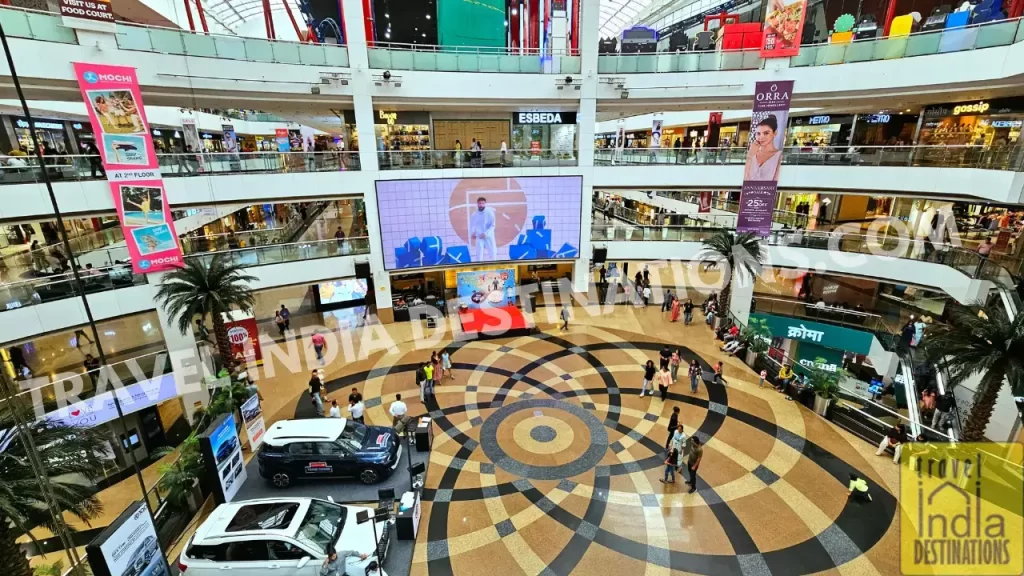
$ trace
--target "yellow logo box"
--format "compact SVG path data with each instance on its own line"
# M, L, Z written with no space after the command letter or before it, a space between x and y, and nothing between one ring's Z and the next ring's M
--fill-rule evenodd
M993 576L1018 576L1024 573L1024 478L1021 473L1024 462L1024 445L1017 443L964 443L956 445L939 446L924 444L911 444L904 447L900 473L900 499L903 512L900 526L901 544L901 570L904 575Z

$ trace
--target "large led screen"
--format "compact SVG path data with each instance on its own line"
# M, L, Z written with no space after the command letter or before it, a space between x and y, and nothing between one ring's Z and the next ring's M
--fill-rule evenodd
M578 257L580 239L582 180L581 176L559 176L555 177L481 178L376 181L378 209L386 270L488 262L524 260L573 259Z

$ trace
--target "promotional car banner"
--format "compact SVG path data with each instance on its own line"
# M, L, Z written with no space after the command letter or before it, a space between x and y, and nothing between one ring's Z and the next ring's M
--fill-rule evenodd
M167 576L169 572L168 564L159 543L155 526L146 505L140 501L129 506L121 515L86 546L87 557L92 573L98 576Z
M252 395L240 408L242 417L249 441L251 453L256 453L262 442L265 431L265 423L258 393Z
M761 236L770 235L786 132L794 81L756 82L754 104L752 112L750 141L745 164L741 196L736 228L737 233L753 232Z
M135 68L76 62L74 67L81 93L87 108L133 267L135 273L157 272L181 267L183 259L146 116Z

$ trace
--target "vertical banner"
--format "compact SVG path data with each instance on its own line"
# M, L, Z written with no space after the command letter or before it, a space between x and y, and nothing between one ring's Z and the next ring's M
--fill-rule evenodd
M705 148L720 148L720 132L723 116L723 112L710 112L709 117L704 144Z
M253 395L240 407L241 416L246 429L251 451L254 455L262 443L262 439L265 433L265 423L258 393Z
M277 128L275 131L275 140L277 144L277 148L279 152L290 152L290 140L287 128Z
M74 69L101 155L132 263L135 273L157 272L180 267L183 260L145 113L135 68L74 62Z
M799 52L807 4L807 0L770 0L763 30L760 54L761 58L771 58L796 56Z
M242 317L237 314L230 318L225 318L225 325L233 359L249 365L254 365L262 363L262 354L258 336L258 328L255 318L251 316Z
M195 154L195 156L186 158L187 163L198 159L198 172L204 172L204 162L202 154L204 148L199 135L197 124L195 118L187 117L182 117L182 132L185 145L185 152L189 154Z
M711 209L712 191L702 191L699 196L698 213L710 213Z
M661 141L663 130L663 119L653 119L651 138L649 144L649 148L661 148Z
M738 233L753 232L765 237L770 234L787 125L794 81L756 82L754 103L751 120L751 135L746 160L736 229Z
M239 156L239 147L237 137L232 124L222 124L222 140L225 152L228 154L230 169L236 172L241 170L241 162Z

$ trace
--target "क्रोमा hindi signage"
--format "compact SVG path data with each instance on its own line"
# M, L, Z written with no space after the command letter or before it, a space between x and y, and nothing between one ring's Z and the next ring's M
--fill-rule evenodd
M801 342L806 342L837 350L849 351L858 354L865 355L869 353L874 337L871 333L840 326L816 322L803 318L796 318L760 313L750 314L750 317L764 320L772 336L791 339Z

